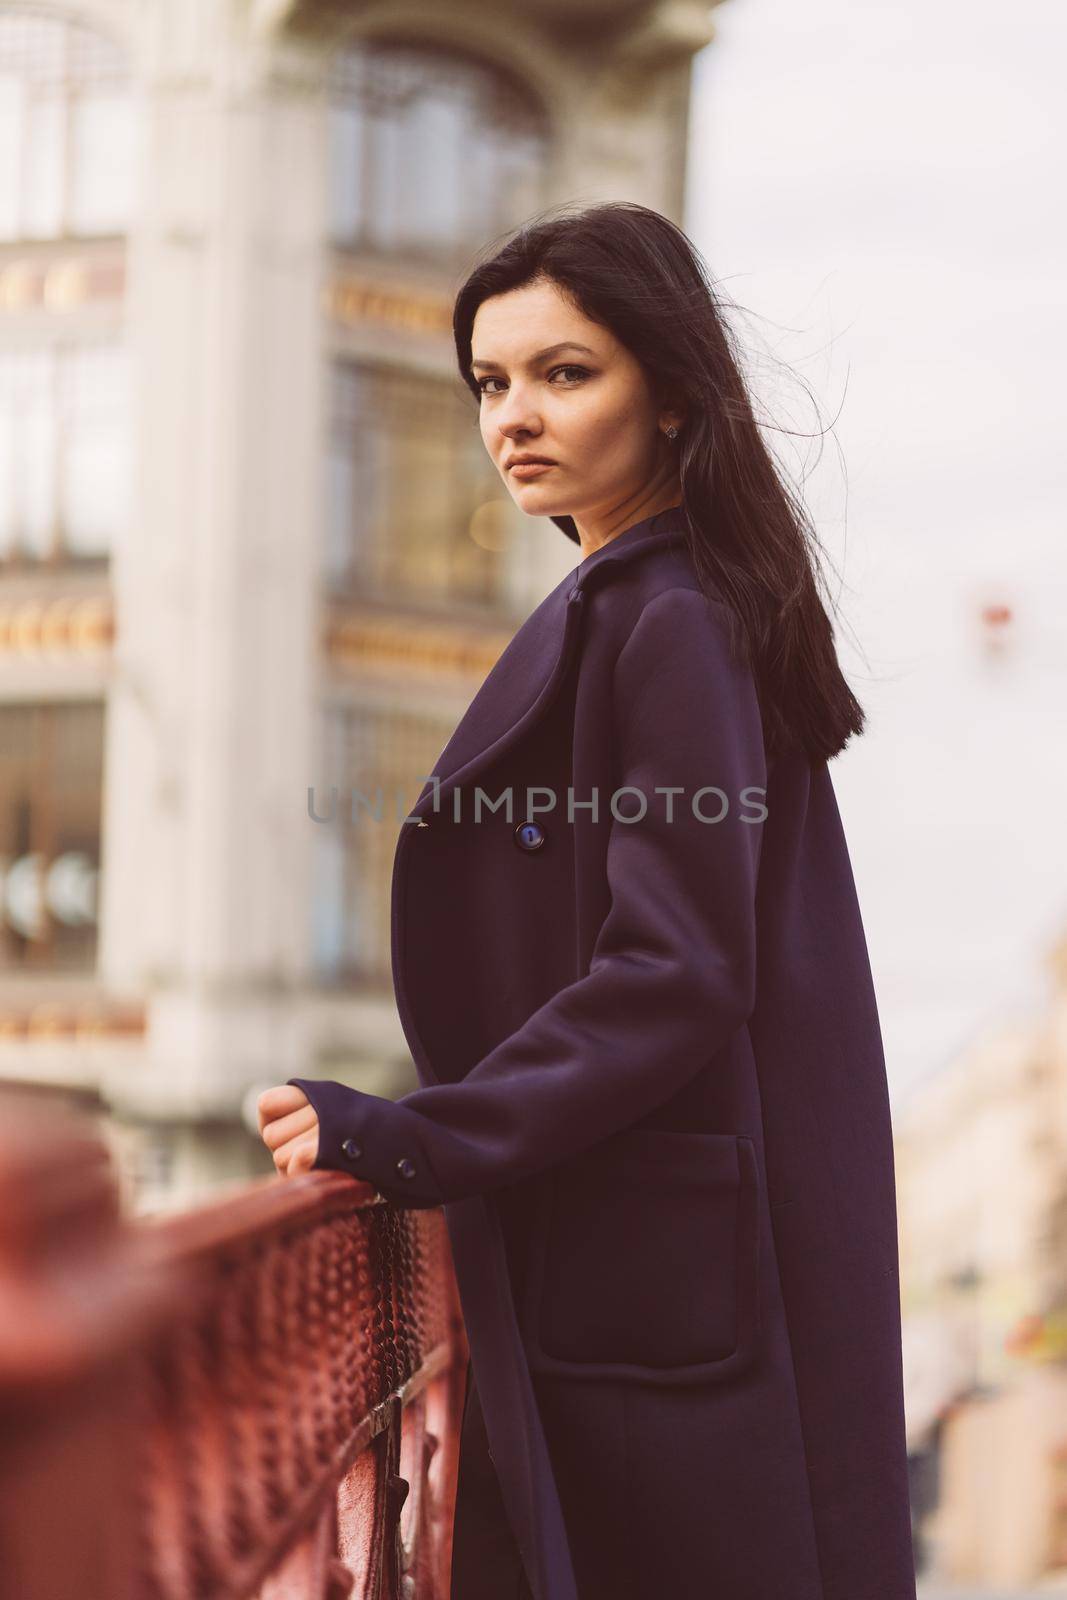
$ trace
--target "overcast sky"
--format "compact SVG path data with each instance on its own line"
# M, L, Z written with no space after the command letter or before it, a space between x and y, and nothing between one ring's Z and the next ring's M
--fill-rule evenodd
M950 0L856 5L854 0L728 0L717 10L718 38L696 60L686 226L726 293L756 316L736 324L755 360L753 379L782 424L812 431L818 420L797 383L774 372L778 356L814 390L830 435L785 451L794 472L811 468L805 494L837 567L842 661L869 719L869 731L831 765L861 896L881 1010L894 1101L992 1026L1026 1018L1048 995L1047 950L1067 929L1067 573L1064 375L1067 368L1064 210L1067 12L1041 0L1022 0L1014 9ZM1014 612L1006 658L990 663L982 647L981 606L1006 602Z

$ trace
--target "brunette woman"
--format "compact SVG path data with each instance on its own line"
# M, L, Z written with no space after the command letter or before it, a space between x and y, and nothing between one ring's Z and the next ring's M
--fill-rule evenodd
M694 245L669 219L636 204L607 204L535 220L477 266L459 291L453 318L459 369L476 403L483 442L515 503L533 519L550 519L579 549L578 565L531 613L482 685L400 831L393 878L393 970L397 1002L422 1086L395 1102L327 1081L295 1078L261 1097L261 1132L283 1174L333 1167L369 1181L398 1206L445 1206L472 1359L454 1537L453 1600L914 1600L904 1431L893 1147L883 1048L864 932L828 764L863 727L863 713L840 669L810 521L777 469L756 420L723 309Z

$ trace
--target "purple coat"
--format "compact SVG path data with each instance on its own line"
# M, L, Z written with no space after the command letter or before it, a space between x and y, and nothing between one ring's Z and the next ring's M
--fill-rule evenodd
M393 869L393 972L398 1008L422 1086L395 1102L331 1082L295 1078L320 1116L318 1167L350 1171L402 1206L444 1205L474 1370L505 1505L538 1600L915 1600L903 1415L893 1143L879 1019L851 867L828 768L791 755L767 765L753 676L731 653L725 605L700 593L676 507L637 523L583 560L532 612L487 677L442 753L428 782L402 827Z

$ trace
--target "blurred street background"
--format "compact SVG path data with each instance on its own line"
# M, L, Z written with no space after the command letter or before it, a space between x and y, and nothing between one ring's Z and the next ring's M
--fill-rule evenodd
M772 446L807 497L829 556L842 659L870 727L833 765L880 997L896 1129L906 1384L915 1540L928 1600L1067 1592L1067 557L1061 379L1065 340L1062 66L1067 16L1047 0L991 5L703 0L380 0L87 0L71 5L0 4L0 1082L97 1119L133 1212L169 1212L273 1170L255 1129L256 1094L299 1073L396 1096L416 1085L390 984L389 881L400 818L499 652L534 605L574 565L576 550L549 521L520 516L483 449L473 401L453 371L451 299L477 254L545 205L629 198L656 207L686 226L728 302ZM315 820L353 788L386 795L385 818Z

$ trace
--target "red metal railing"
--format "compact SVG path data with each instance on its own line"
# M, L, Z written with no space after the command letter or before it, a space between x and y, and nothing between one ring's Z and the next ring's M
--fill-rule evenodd
M193 1212L158 1220L123 1218L105 1145L72 1118L48 1116L8 1095L0 1121L0 1596L39 1600L447 1600L459 1432L467 1349L442 1212L393 1209L364 1184L330 1172L259 1180Z

